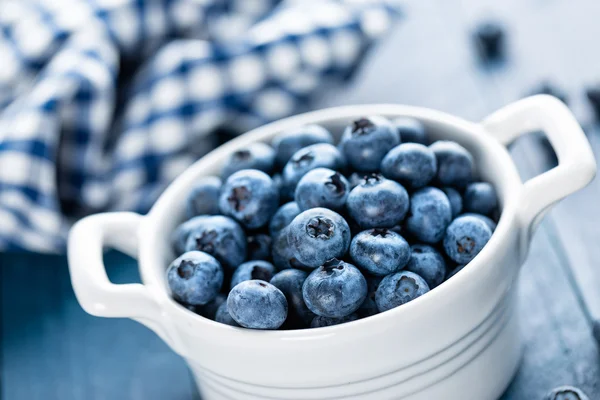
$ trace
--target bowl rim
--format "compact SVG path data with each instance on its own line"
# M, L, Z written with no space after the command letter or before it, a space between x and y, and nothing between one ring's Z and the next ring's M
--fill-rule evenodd
M395 104L368 104L332 107L295 115L256 128L218 147L191 165L167 187L140 224L139 268L141 279L163 310L176 317L186 319L196 327L208 330L220 335L231 335L238 338L252 336L252 340L305 340L345 333L387 320L395 319L443 300L442 296L475 279L484 279L485 264L490 262L515 225L517 214L517 201L521 192L522 182L515 165L506 148L480 125L441 111L427 108ZM338 120L352 119L364 115L381 115L388 118L403 117L412 117L422 121L444 125L459 131L479 146L495 165L501 165L498 174L505 187L501 200L502 212L496 228L490 240L478 255L450 280L446 281L417 299L403 305L379 314L343 324L326 327L289 330L256 330L234 327L214 321L189 311L170 297L167 289L159 280L154 272L156 263L162 263L156 253L159 246L154 245L156 220L168 217L173 199L188 188L193 180L202 175L202 171L206 166L251 143L259 141L266 142L281 131L310 123L325 124ZM151 240L140 240L148 236Z

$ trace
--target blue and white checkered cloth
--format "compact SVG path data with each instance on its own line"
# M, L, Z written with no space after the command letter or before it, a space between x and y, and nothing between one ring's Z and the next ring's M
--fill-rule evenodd
M0 3L0 250L63 251L67 230L74 219L89 213L110 210L132 210L144 213L169 182L216 144L211 133L222 125L242 131L295 112L317 91L349 77L369 45L388 30L398 10L386 1L314 0L280 1L268 0L6 0Z

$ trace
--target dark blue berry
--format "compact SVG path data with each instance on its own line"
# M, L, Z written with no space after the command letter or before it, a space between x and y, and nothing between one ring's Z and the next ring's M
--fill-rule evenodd
M358 186L353 189L348 196L347 203L348 214L363 228L387 227L390 228L401 222L404 218L409 207L409 197L407 192L402 185L394 181L385 178L378 174L370 174L364 178Z
M453 221L448 227L444 239L444 249L447 255L454 261L459 264L467 264L479 253L492 236L492 232L488 226L482 219L471 216L460 216Z
M167 281L172 294L175 299L184 303L192 305L202 305L206 304L215 298L219 292L223 283L224 276L222 267L216 259L210 255L199 251L191 251L185 253L172 262L167 270Z
M228 301L224 301L219 307L215 315L215 321L218 322L235 327L240 327L240 326L231 316L228 309L227 302Z
M357 320L359 318L357 314L351 314L341 318L332 318L320 316L315 316L312 321L310 325L311 328L318 328L332 326L340 324Z
M317 315L332 318L342 318L356 311L365 300L367 293L367 284L366 280L359 270L354 266L341 260L333 259L327 262L322 266L314 270L306 279L303 286L303 298L308 308Z
M571 386L560 386L550 391L544 398L544 400L589 400L589 397L579 389Z
M275 151L267 144L257 142L248 145L243 149L233 152L224 164L222 171L222 178L226 179L235 172L248 169L254 169L262 171L269 174L273 171L275 162Z
M308 275L306 272L296 269L288 269L277 273L269 282L283 292L287 300L289 309L288 318L298 319L301 323L300 325L308 326L316 315L311 311L310 311L304 302L302 292L303 284Z
M282 173L283 185L282 192L290 198L293 198L296 186L302 177L308 172L316 168L328 168L337 171L343 171L346 167L346 162L344 157L336 147L330 144L323 143L319 143L301 149L295 153L285 166Z
M422 242L429 243L436 243L442 240L446 229L452 220L452 213L450 203L447 196L439 189L431 187L426 187L414 193L411 198L410 210L409 215L406 220L406 226L407 230L413 237Z
M238 284L244 281L251 280L257 280L270 281L276 272L275 268L270 262L259 260L258 260L244 262L235 270L231 279L230 288L234 288Z
M242 170L235 173L229 177L223 186L219 201L219 205L222 213L232 217L246 227L252 229L259 228L267 224L272 216L276 211L279 204L279 194L271 178L263 172L258 170Z
M238 223L231 218L218 215L220 216L197 217L192 230L187 236L185 248L186 251L198 250L209 254L215 257L225 268L234 269L246 259L247 246L245 233Z
M419 143L424 145L428 145L428 137L424 125L418 120L413 118L407 117L399 117L391 121L398 131L402 143Z
M328 260L334 258L340 258L344 256L350 244L350 229L343 217L333 211L323 208L314 208L303 212L293 219L287 229L287 236L288 244L291 250L290 252L295 261L307 267L316 268L322 265Z
M402 271L386 276L379 285L375 295L375 300L380 313L399 306L413 300L429 291L429 287L423 278L416 274L408 271Z
M411 250L409 245L405 239L400 235L385 228L376 228L361 232L354 237L351 243L350 250L350 255L357 266L374 275L384 276L402 269L407 263L411 256Z
M379 312L375 300L375 294L379 284L383 278L379 276L365 275L365 279L367 280L367 295L364 301L356 312L357 315L361 318L363 318L378 314Z
M288 202L280 207L273 216L270 222L269 227L270 234L274 237L284 228L288 226L291 222L301 211L296 202Z
M444 258L437 250L430 246L426 245L417 244L412 246L411 247L411 256L405 269L418 275L426 281L431 290L443 282L446 276L446 264Z
M490 217L483 215L475 213L464 213L459 216L471 216L479 218L483 220L493 233L495 230L497 225L496 224Z
M208 319L215 320L216 314L219 308L222 304L226 302L227 297L223 294L219 293L215 298L208 303L202 306L197 307L197 313L203 316Z
M354 172L348 177L348 181L350 186L350 190L354 189L355 187L359 185L363 178L364 178L365 174L356 172Z
M263 260L268 261L271 257L271 249L272 239L270 235L264 234L256 234L252 236L248 236L247 241L247 258L250 260Z
M329 131L321 126L312 124L314 125L307 125L280 133L273 139L272 144L276 154L276 163L282 168L296 152L301 149L308 146L319 143L333 144L333 138Z
M279 328L286 320L288 311L288 307L286 299L283 293L274 286L267 282L260 280L249 280L240 283L231 290L228 296L227 302L228 310L231 316L237 323L246 328L271 330Z
M444 187L440 189L445 193L449 200L451 208L453 219L457 216L462 212L463 208L463 201L462 197L458 191L453 188L448 187Z
M173 232L170 238L171 244L174 251L178 256L186 251L186 244L189 236L191 232L204 225L209 217L204 215L200 215L202 216L197 216L190 219L177 226Z
M498 206L497 194L493 186L486 182L476 182L468 185L465 190L464 197L464 207L465 211L484 215L488 216L492 214Z
M188 219L201 215L212 215L219 214L219 208L218 203L222 182L218 177L212 176L207 176L200 178L188 196L186 203L186 214Z
M455 275L460 271L467 265L465 264L462 264L458 265L450 272L446 278L446 280L449 279Z
M320 207L328 208L332 210L338 211L344 208L349 191L349 184L345 177L340 173L327 168L317 168L310 171L303 176L297 185L295 191L295 201L300 209L304 211L311 208Z
M400 143L400 137L396 128L385 118L378 116L359 118L354 121L345 129L340 142L340 146L348 162L355 171L373 172L379 170L380 165L382 160L389 150L396 146Z
M435 155L427 146L417 143L403 143L389 151L381 163L381 169L382 173L385 177L399 182L408 188L415 189L426 186L435 177L437 170L437 161Z
M472 181L474 172L474 163L472 155L462 146L455 142L449 141L438 141L429 146L436 156L438 169L436 178L439 184L443 186L449 186L459 188L463 188Z

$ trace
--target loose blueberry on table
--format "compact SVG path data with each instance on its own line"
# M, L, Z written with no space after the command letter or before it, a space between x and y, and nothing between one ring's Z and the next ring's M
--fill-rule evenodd
M462 144L446 140L431 143L429 138L444 132L430 132L420 120L402 116L391 121L381 116L362 116L350 122L342 133L336 148L331 131L318 125L300 126L280 133L269 143L255 143L230 154L220 177L200 177L185 200L187 220L176 227L170 237L175 259L167 269L167 282L173 299L189 310L205 318L233 327L262 330L320 328L348 323L396 308L432 290L457 274L476 257L490 239L496 227L499 205L495 188L489 183L477 180L475 159Z

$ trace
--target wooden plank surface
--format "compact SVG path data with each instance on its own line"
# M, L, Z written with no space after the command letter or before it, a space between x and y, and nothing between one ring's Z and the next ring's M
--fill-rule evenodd
M447 111L472 120L478 120L505 104L520 98L542 79L553 79L568 91L572 108L589 130L589 136L596 154L600 154L600 140L583 97L583 85L600 79L600 58L594 50L600 31L597 18L600 14L600 3L589 0L510 0L499 2L488 0L460 0L444 1L425 0L407 2L406 18L387 40L374 50L368 62L348 89L319 98L314 107L344 104L387 102L420 105ZM184 362L152 333L134 321L94 318L84 313L76 302L70 286L65 258L31 255L0 255L1 322L0 395L2 399L186 399L198 397ZM600 398L600 356L591 332L591 321L600 317L600 270L596 267L600 249L595 242L600 230L600 214L594 209L600 194L600 183L596 180L589 188L563 202L551 212L536 234L530 254L519 279L520 307L525 353L519 373L503 397L507 400L538 400L550 388L562 384L573 384L581 387L594 399ZM505 65L492 69L483 69L475 57L469 35L476 23L491 17L502 22L508 28L509 50ZM529 138L517 144L512 152L524 176L529 177L547 168L549 160L536 140ZM137 280L134 262L124 257L112 254L107 260L110 278L118 283Z

